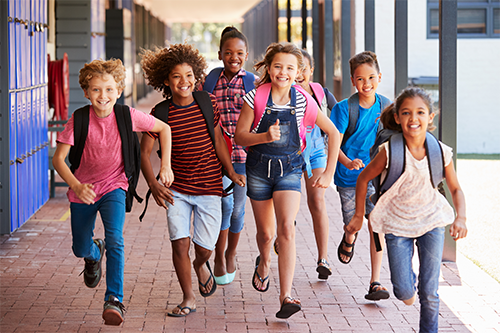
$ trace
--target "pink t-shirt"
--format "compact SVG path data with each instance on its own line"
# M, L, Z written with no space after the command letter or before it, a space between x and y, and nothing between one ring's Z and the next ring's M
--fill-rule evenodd
M128 182L125 174L123 157L122 152L122 144L114 112L105 118L98 118L90 105L89 126L88 133L79 168L74 173L75 177L82 183L93 184L96 195L95 201L97 202L102 196L118 188L122 188L125 192L128 188ZM155 117L136 110L130 107L133 131L138 132L151 131L155 123ZM74 133L73 116L68 121L64 130L59 134L57 142L74 146ZM67 195L70 202L79 203L83 203L70 188Z

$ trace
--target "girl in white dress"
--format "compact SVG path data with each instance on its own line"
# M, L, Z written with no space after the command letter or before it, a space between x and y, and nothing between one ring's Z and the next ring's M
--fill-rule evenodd
M420 317L420 332L438 332L439 302L438 289L444 239L444 227L451 223L450 234L456 240L467 236L464 195L458 181L453 164L451 148L440 143L444 158L444 175L456 210L455 214L445 197L431 184L425 145L426 132L433 129L432 121L435 115L430 97L422 88L408 87L399 95L394 103L383 111L381 119L385 128L401 130L405 141L405 166L403 174L379 199L370 216L373 231L385 234L391 277L395 296L409 306L416 300L416 276L411 265L416 243L420 262L418 280L418 292L421 306ZM380 174L383 179L389 165L388 141L379 147L379 153L358 177L356 188L356 212L346 229L350 234L358 231L363 221L367 183Z

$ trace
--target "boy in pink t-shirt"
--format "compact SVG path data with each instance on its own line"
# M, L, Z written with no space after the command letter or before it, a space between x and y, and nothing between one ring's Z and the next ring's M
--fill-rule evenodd
M117 123L117 119L114 107L124 88L125 68L120 60L111 59L107 61L95 60L80 69L79 81L86 98L90 99L88 133L79 166L73 173L64 161L74 143L74 117L70 118L57 140L58 144L53 159L54 168L69 186L68 197L70 203L72 235L73 241L72 248L75 255L85 259L84 275L84 281L87 287L96 288L102 276L101 262L105 249L107 254L106 271L106 288L103 318L108 325L120 325L123 321L123 310L124 251L123 230L126 208L125 199L129 184L125 172L121 138ZM174 178L170 165L171 139L170 127L154 117L130 108L133 132L149 131L159 133L162 152L160 179L165 186L170 186ZM104 226L105 239L93 239L93 233L97 212L99 212Z

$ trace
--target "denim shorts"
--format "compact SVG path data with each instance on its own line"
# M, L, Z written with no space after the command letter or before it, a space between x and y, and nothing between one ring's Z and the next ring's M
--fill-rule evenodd
M208 250L213 250L217 241L220 232L222 215L221 210L221 196L193 195L188 195L172 190L173 193L174 205L166 203L168 208L167 213L168 228L171 241L190 237L191 221L192 214L194 214L193 223L193 242L198 245Z
M243 186L235 185L232 191L232 194L222 198L222 221L221 230L227 230L229 227L229 231L233 233L237 233L241 232L244 226L244 222L245 208L247 196L247 186ZM242 175L246 175L245 163L233 163L233 167L236 173ZM231 184L231 180L227 177L223 175L223 187L226 188Z
M326 168L327 162L327 157L324 144L320 147L314 148L310 155L310 159L311 167L312 170L320 168ZM305 163L302 168L302 171L305 172L306 168Z
M262 201L271 199L274 191L294 191L301 192L301 188L302 166L304 162L303 158L300 152L288 155L282 155L278 156L262 154L251 150L248 155L246 163L247 179L247 196L253 200Z
M355 213L356 208L355 205L355 197L356 187L341 187L337 186L337 190L339 194L341 202L343 219L344 224L348 225ZM366 197L365 200L365 216L367 219L374 207L374 205L369 198L375 193L374 187L371 181L368 184Z

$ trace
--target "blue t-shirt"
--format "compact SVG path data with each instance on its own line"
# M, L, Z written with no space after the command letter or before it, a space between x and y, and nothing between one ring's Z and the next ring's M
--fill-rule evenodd
M372 107L368 109L363 108L359 105L359 117L357 122L355 131L345 144L341 149L351 160L358 159L362 160L366 167L370 161L370 149L374 144L378 127L381 110L381 102L379 96L376 94L376 101ZM334 177L334 184L341 187L355 187L357 179L362 170L350 170L338 161ZM342 135L347 129L349 121L348 100L345 99L335 105L331 113L330 118Z

